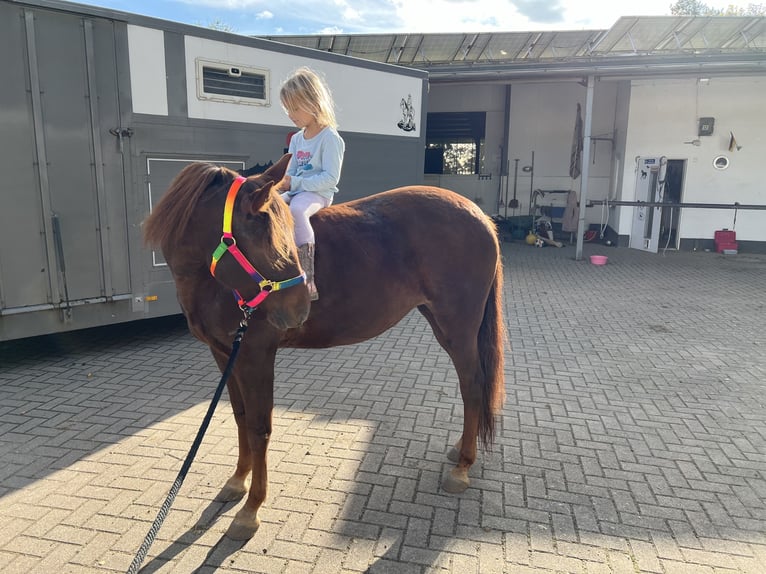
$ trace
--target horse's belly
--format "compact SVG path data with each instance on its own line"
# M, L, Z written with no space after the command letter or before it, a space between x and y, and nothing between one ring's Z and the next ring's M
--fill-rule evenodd
M375 309L368 307L367 312L329 313L322 313L321 309L315 314L311 313L308 320L299 328L287 331L280 344L281 347L307 348L325 348L359 343L380 335L398 323L416 305L408 305L400 308L383 310L379 306Z

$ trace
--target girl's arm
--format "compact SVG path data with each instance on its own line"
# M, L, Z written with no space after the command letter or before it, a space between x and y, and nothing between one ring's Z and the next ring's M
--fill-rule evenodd
M288 153L292 155L286 171L286 175L293 176L297 173L297 164L295 155L296 153L296 135L295 133L291 139L290 137L290 142L288 146Z

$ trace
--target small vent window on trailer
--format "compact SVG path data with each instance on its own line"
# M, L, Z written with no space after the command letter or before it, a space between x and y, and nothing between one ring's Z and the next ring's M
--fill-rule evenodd
M199 99L223 101L242 104L259 105L269 105L269 75L267 70L258 69L220 62L213 62L197 59L197 94Z

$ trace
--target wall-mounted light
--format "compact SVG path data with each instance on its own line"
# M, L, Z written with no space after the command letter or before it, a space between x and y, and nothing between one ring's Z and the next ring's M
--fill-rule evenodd
M686 141L682 143L686 144L693 145L697 147L701 146L701 140L697 139L693 139L695 140Z
M729 166L729 160L725 155L720 155L714 158L713 163L714 168L721 171L727 169Z

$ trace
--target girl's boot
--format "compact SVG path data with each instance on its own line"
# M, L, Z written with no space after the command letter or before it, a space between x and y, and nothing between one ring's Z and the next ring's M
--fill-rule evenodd
M299 262L306 275L306 285L308 289L311 301L318 300L319 296L314 280L314 267L315 245L310 243L306 243L298 247Z

